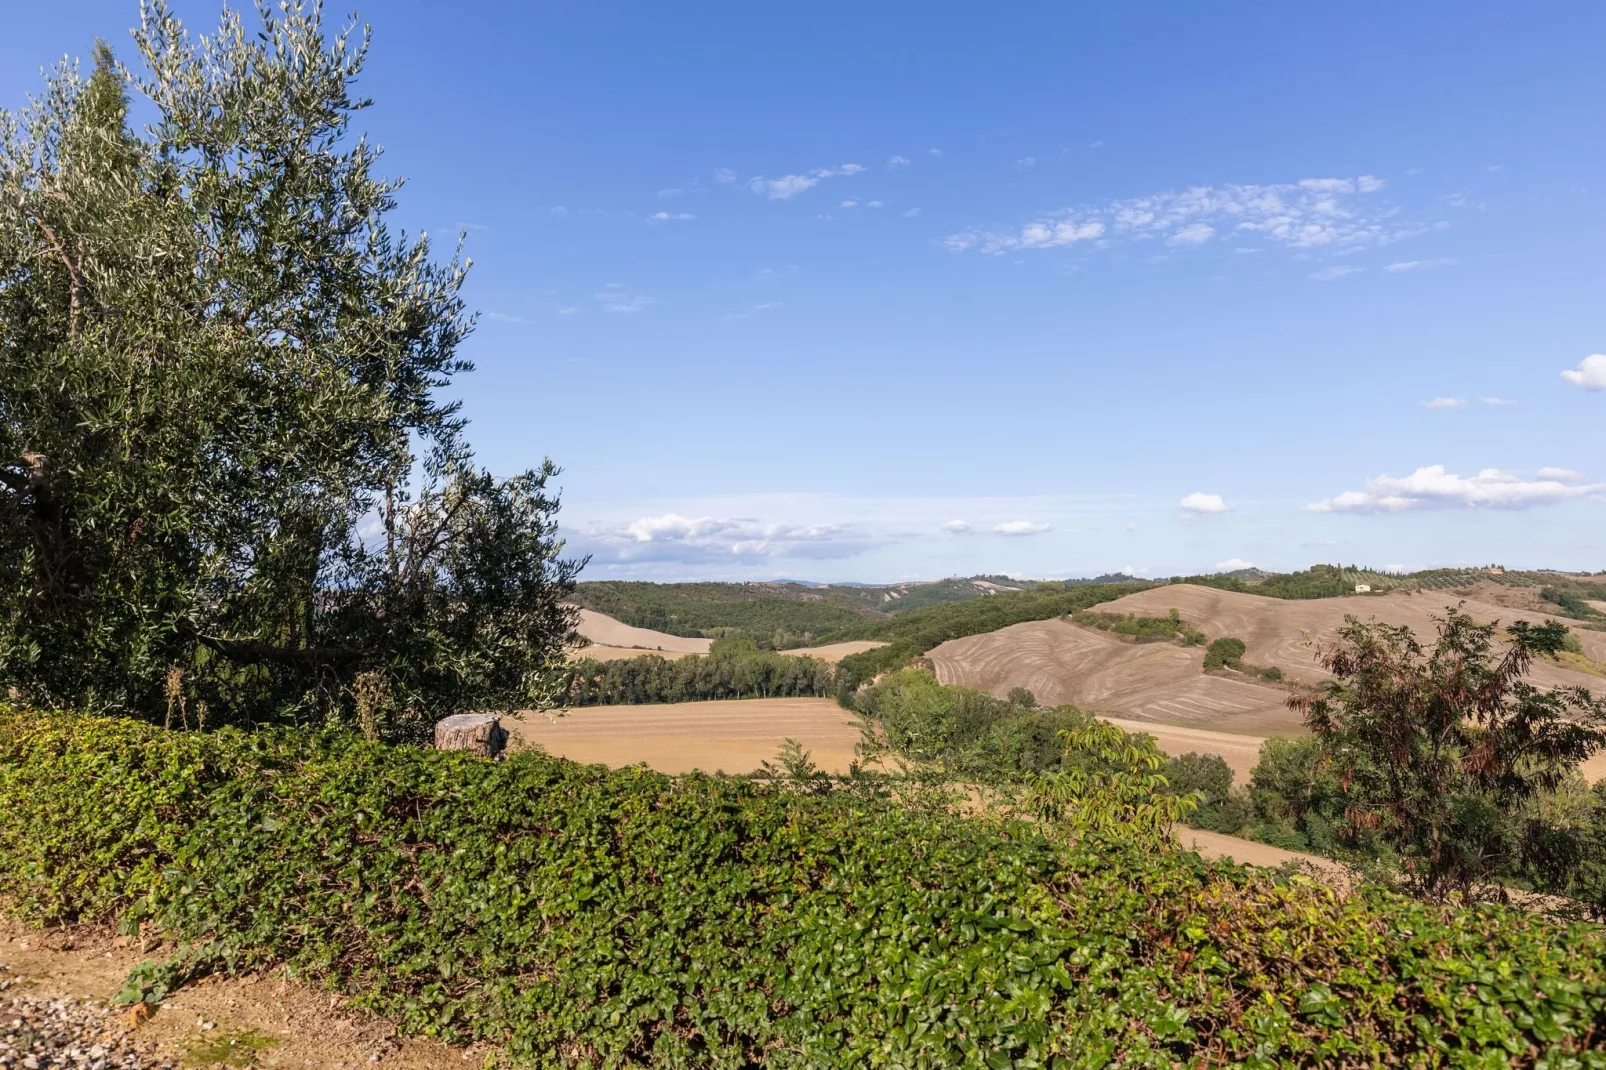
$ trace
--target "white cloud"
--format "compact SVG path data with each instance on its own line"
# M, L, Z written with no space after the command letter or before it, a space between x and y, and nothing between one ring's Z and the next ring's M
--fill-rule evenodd
M943 156L943 150L939 148L929 148L926 153L933 157L939 157Z
M859 201L850 199L849 200L845 200L840 203L840 207L845 208L853 208L859 206Z
M527 324L532 322L531 320L515 315L497 312L486 312L486 318L492 321L497 322L520 324Z
M940 526L941 530L953 534L961 534L968 533L971 529L971 525L963 520L954 519L947 522Z
M579 311L576 307L570 306L556 308L556 313L561 316L569 316L574 314Z
M1484 396L1479 399L1482 404L1490 406L1511 406L1516 404L1516 402L1495 396Z
M1497 469L1486 469L1469 478L1448 473L1442 465L1423 466L1407 477L1378 476L1367 481L1367 489L1347 492L1307 505L1307 511L1378 514L1442 508L1484 508L1517 509L1553 504L1606 491L1606 484L1584 484L1577 481L1541 477L1535 480L1525 480Z
M668 188L657 191L657 197L661 199L670 199L678 197L683 193L683 190L678 188Z
M880 200L870 200L864 205L869 208L876 209L884 207L884 202Z
M787 200L810 189L826 179L853 175L865 171L864 165L849 163L835 168L820 168L805 174L789 174L777 179L755 177L748 182L749 190L773 200Z
M1580 482L1586 478L1583 474L1575 470L1565 468L1545 467L1539 469L1536 474L1542 479L1566 482Z
M1388 264L1383 270L1390 273L1396 273L1426 270L1453 263L1453 259L1443 258L1444 259L1399 261Z
M1372 175L1354 179L1316 178L1293 183L1196 187L1057 211L1015 228L974 228L949 236L946 245L955 250L976 249L988 253L1063 245L1069 242L1044 240L1044 235L1083 233L1096 226L1098 235L1133 241L1164 239L1176 244L1197 244L1220 233L1306 251L1343 251L1385 245L1422 229L1400 223L1393 209L1370 196L1384 185Z
M655 222L680 221L691 220L697 218L694 214L682 212L678 213L670 213L665 211L661 211L649 217L650 221Z
M1435 410L1457 408L1465 406L1466 402L1464 398L1439 396L1423 403L1423 407Z
M719 168L714 171L713 176L715 181L722 184L731 184L736 182L737 178L737 173L728 168Z
M1593 354L1583 359L1576 369L1563 371L1561 375L1565 380L1590 391L1606 390L1606 354Z
M906 218L913 218L919 215L922 210L918 207L913 207L906 210L901 214Z
M1220 495L1200 492L1193 492L1181 499L1179 503L1180 508L1187 512L1195 514L1218 514L1228 512L1231 508Z
M1036 222L1028 225L1015 235L987 235L974 232L952 235L944 240L948 248L960 251L979 244L982 251L991 253L1009 250L1057 247L1097 239L1105 233L1105 224L1097 221L1078 222L1069 220Z
M1030 536L1046 533L1052 530L1050 524L1020 520L996 524L991 530L994 534L1005 536Z
M1026 156L1015 161L1015 167L1022 169L1029 168L1035 166L1038 161L1034 156Z
M1215 567L1220 570L1233 571L1255 568L1256 566L1251 562L1241 558L1233 557L1216 563Z
M620 283L606 283L603 290L593 295L604 310L613 313L638 313L649 306L659 303L657 299L643 295L631 294Z
M1330 281L1361 272L1362 268L1349 265L1338 265L1319 270L1313 273L1308 277L1320 281Z
M910 166L912 162L909 158L901 155L894 155L888 159L886 166L888 170L893 170Z
M1208 241L1216 234L1215 229L1207 223L1197 222L1184 226L1171 235L1168 240L1168 244L1179 245L1198 245Z
M886 540L869 538L845 524L800 524L766 523L750 518L688 517L672 512L659 515L641 517L622 526L591 531L590 536L607 556L619 561L672 561L686 563L750 561L781 558L830 559L850 557L885 544Z

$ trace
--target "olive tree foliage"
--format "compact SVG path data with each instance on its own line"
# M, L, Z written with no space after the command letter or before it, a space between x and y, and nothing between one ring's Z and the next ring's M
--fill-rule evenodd
M1606 740L1606 704L1578 686L1541 690L1526 680L1535 659L1561 650L1568 630L1557 622L1514 624L1498 635L1496 625L1475 621L1457 606L1438 619L1437 641L1427 649L1408 627L1349 618L1336 643L1319 651L1319 659L1334 677L1319 692L1296 695L1289 702L1320 741L1323 762L1338 775L1346 798L1342 830L1352 838L1380 840L1397 854L1402 883L1413 893L1439 899L1451 893L1475 894L1502 873L1545 866L1550 827L1540 819L1527 823L1515 838L1504 832L1505 821L1562 785Z
M126 68L101 44L90 77L65 64L24 111L0 114L0 695L192 725L354 719L360 691L366 720L391 737L405 736L445 713L538 701L546 669L572 638L576 615L563 602L582 563L560 558L552 464L500 481L475 466L458 410L439 393L470 365L456 351L473 324L460 295L468 262L434 257L427 238L392 233L384 223L400 183L376 175L379 152L350 128L366 101L352 94L368 46L366 28L326 34L319 7L298 2L257 9L258 26L226 10L216 34L192 39L161 0L148 0L133 38L138 61ZM149 125L133 127L130 98Z

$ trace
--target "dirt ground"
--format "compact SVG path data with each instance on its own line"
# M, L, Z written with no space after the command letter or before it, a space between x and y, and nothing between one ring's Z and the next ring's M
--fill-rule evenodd
M815 765L831 773L847 773L860 734L856 721L833 700L819 698L782 698L637 705L579 707L555 721L534 712L509 725L514 741L539 744L550 753L585 763L599 763L617 767L644 762L661 771L678 774L696 770L737 774L755 772L762 761L773 761L785 739L794 738L810 751Z
M697 655L691 652L597 645L592 645L575 649L569 656L571 660L586 658L598 661L607 661L627 659L653 654L672 660L683 657ZM784 655L809 656L834 663L849 655L860 653L886 644L875 641L850 641L816 647L796 648L779 651Z
M131 1025L125 1008L116 1008L113 1028L132 1033L134 1040L151 1051L150 1066L211 1067L314 1067L347 1070L378 1065L406 1070L481 1067L489 1048L457 1049L426 1039L399 1039L390 1023L343 1010L340 998L274 974L251 978L202 980L162 1002L147 1022ZM159 953L145 954L108 930L83 928L41 931L0 920L0 983L9 982L2 995L44 996L105 1005L118 992L131 968Z
M712 643L710 639L675 636L667 633L627 625L610 616L581 608L578 631L595 645L619 648L638 648L651 652L707 653Z
M1046 704L1070 703L1108 716L1252 736L1296 734L1303 730L1298 715L1286 709L1287 690L1244 677L1203 673L1204 650L1169 643L1131 644L1104 632L1052 620L1027 623L942 644L929 653L941 682L974 687L1001 696L1014 686L1026 687ZM1432 617L1461 599L1453 592L1402 593L1309 600L1282 600L1191 585L1176 585L1140 592L1097 607L1105 612L1164 617L1172 608L1211 638L1235 635L1247 644L1246 663L1279 668L1290 682L1313 683L1323 676L1314 658L1317 647L1331 641L1347 615L1409 625L1423 638L1433 635ZM1535 666L1531 678L1541 686L1568 685L1603 690L1603 679L1546 662ZM1542 621L1544 613L1469 599L1464 609L1479 620ZM1575 631L1590 658L1606 661L1606 632Z

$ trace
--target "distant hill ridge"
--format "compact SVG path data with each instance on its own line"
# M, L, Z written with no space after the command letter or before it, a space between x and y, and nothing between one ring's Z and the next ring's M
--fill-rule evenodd
M1121 573L1071 580L1029 580L994 574L897 583L822 583L811 581L654 583L642 581L597 581L580 583L572 600L584 608L609 615L626 624L690 638L711 638L740 633L777 648L805 646L823 637L851 630L856 637L911 610L983 598L1019 598L1034 592L1065 590L1093 584L1138 584L1146 586L1184 583L1287 599L1328 598L1355 593L1357 585L1379 594L1391 591L1481 591L1481 597L1517 608L1541 610L1594 626L1606 627L1606 611L1591 603L1606 602L1606 573L1569 573L1552 570L1513 570L1495 565L1402 573L1355 565L1321 564L1298 572L1278 573L1251 567L1225 572L1147 580Z

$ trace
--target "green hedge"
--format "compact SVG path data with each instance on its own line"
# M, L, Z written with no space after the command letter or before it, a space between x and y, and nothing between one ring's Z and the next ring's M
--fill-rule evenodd
M1305 881L1279 881L1182 853L1143 854L1104 844L1058 847L1029 826L929 815L853 790L804 797L754 781L584 767L529 752L500 763L290 731L171 736L133 723L0 712L0 892L14 912L39 921L124 918L186 943L192 961L241 970L282 963L332 985L408 1030L456 1041L486 1039L541 1065L1038 1067L1205 1063L1603 1066L1606 1025L1606 942L1600 932L1495 909L1450 912L1372 891L1346 899Z

